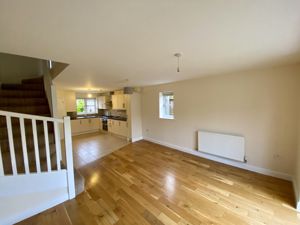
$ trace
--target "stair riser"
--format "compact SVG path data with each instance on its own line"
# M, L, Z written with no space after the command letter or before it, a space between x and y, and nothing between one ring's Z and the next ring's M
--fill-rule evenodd
M12 170L10 154L8 153L4 153L2 157L3 157L3 162L4 172L6 175L11 174L12 174ZM19 153L16 153L16 161L17 169L18 173L25 173L25 169L23 155ZM30 172L37 172L36 169L36 165L35 156L34 152L29 152L28 155L29 168ZM50 155L51 167L52 170L56 170L57 168L56 155L55 151L52 150ZM40 156L40 161L41 171L47 171L47 161L45 156ZM40 155L43 155L41 150Z
M7 127L0 127L0 141L8 138ZM21 137L21 133L20 126L16 125L17 126L13 126L13 137L15 138L19 138ZM33 134L32 127L33 126L29 125L25 127L25 136L31 138ZM43 134L44 132L44 128L43 124L38 124L37 127L37 134ZM54 131L53 124L48 123L48 129L49 133L53 133Z
M43 77L36 77L38 78L24 79L22 80L22 84L41 84L41 86L44 82Z
M0 141L1 149L2 153L10 151L9 142L7 139ZM26 137L27 149L28 152L34 151L34 144L33 137ZM19 137L18 139L14 139L14 146L15 152L22 152L22 145L21 140ZM45 148L45 140L44 135L39 135L38 138L38 143L39 149ZM54 137L54 135L50 133L48 137L49 137L49 144L53 144L55 142Z
M15 106L13 107L20 106L34 106L47 105L48 103L47 99L45 98L23 98L21 101L20 98L0 98L0 107Z
M45 97L45 93L40 91L23 91L5 90L1 90L0 93L0 97L4 97L8 98L12 97L13 98L41 98Z
M47 105L43 105L39 106L23 106L19 107L9 106L1 107L1 110L13 112L28 114L37 115L41 115L48 114L50 113L49 106Z
M44 91L44 86L40 84L2 84L1 87L2 90L33 90Z
M11 122L14 130L15 127L21 126L20 125L19 119L15 118L11 118ZM0 116L0 127L6 127L6 118L4 116ZM31 120L26 119L24 120L25 126L31 126L32 122ZM42 123L42 121L38 120L36 122L37 125ZM50 114L46 114L41 116L45 116L49 117L51 116ZM52 124L50 123L49 123L47 124Z

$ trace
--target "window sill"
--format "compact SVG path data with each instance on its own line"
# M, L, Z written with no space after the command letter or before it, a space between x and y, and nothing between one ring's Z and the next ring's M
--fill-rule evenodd
M170 120L174 120L176 118L174 117L161 117L158 119Z

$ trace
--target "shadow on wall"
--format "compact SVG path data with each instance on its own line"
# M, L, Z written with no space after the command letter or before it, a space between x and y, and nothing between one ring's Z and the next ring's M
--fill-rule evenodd
M51 62L51 67L49 62L49 60L35 58L4 53L0 53L0 83L20 83L22 79L35 78L49 73L53 80L56 76L60 73L69 65L64 63L58 62Z

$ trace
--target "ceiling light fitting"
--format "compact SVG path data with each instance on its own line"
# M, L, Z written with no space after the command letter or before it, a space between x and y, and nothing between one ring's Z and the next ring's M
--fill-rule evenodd
M182 54L180 53L175 53L174 56L177 57L177 72L180 72L180 61L179 63L180 57L182 57Z

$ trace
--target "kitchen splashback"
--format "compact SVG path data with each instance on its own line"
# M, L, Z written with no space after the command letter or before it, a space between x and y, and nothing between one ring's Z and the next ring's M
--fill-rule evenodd
M101 117L102 115L109 116L123 117L126 118L127 116L126 111L124 110L112 110L104 109L100 109L99 108L98 113Z

